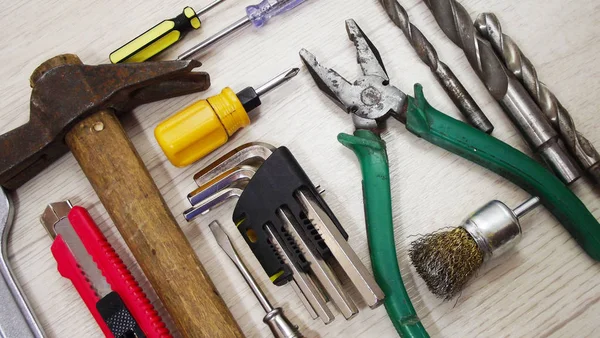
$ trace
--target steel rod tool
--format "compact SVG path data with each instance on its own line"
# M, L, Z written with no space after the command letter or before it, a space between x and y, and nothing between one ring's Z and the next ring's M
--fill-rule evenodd
M0 187L0 294L0 298L2 302L0 309L0 337L5 338L42 338L46 336L45 333L21 289L15 277L10 265L8 251L10 233L14 217L14 211L12 202L6 191Z
M250 180L256 172L258 167L272 154L275 148L267 143L254 142L246 144L236 148L209 165L193 176L199 187L188 195L188 199L193 207L184 212L184 218L189 221L207 213L215 208L232 199L238 199ZM330 322L333 316L321 294L311 280L307 273L296 268L291 259L282 248L282 244L278 242L276 237L272 237L272 241L275 248L280 254L286 265L290 267L293 274L293 280L287 283L292 287L313 319L321 318L325 322ZM319 315L315 310L319 309Z
M193 207L184 213L184 217L189 221L199 215L204 214L232 198L239 199L249 182L254 176L262 164L275 152L277 148L265 143L255 142L242 145L226 154L196 174L193 178L200 187L188 195L188 199ZM330 323L335 318L328 306L324 296L312 279L308 272L294 264L297 255L293 255L290 250L284 249L290 245L279 236L275 236L276 231L272 226L267 224L264 229L275 252L281 258L282 262L292 276L291 280L278 278L277 285L290 284L313 319L320 318L325 324Z

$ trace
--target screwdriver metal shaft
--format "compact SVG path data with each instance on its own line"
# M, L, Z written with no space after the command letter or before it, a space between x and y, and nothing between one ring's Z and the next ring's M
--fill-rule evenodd
M110 54L109 58L112 63L137 62L143 62L157 55L184 38L191 31L199 29L202 25L200 17L226 0L215 0L196 12L193 8L188 6L184 8L182 13L176 17L162 21L156 25L117 49Z
M234 263L257 298L262 307L267 313L263 320L270 328L276 338L301 338L302 336L298 330L297 326L292 325L289 320L285 317L281 308L274 308L260 288L245 265L240 258L230 239L217 221L210 222L209 227L219 245L222 249Z
M578 160L584 169L588 171L597 184L600 184L600 155L594 147L576 128L573 119L567 110L545 84L539 80L536 69L531 62L523 53L516 43L508 36L502 32L501 24L496 16L491 13L483 13L475 20L475 26L482 35L489 41L496 52L503 60L507 68L518 78L559 133L571 152Z
M455 0L423 0L430 9L443 32L458 46L462 48L471 65L491 94L500 104L534 151L541 156L546 163L565 184L569 184L581 177L580 169L575 161L563 147L557 133L543 113L520 82L506 68L493 49L489 42L483 38L475 28L467 10Z
M221 3L225 1L226 0L214 0L214 1L210 3L195 13L197 14L195 15L200 16L204 14L212 9Z
M417 27L412 24L406 11L397 0L380 0L380 2L394 24L400 28L413 47L420 58L431 70L440 84L469 123L478 129L488 134L493 131L493 126L469 93L448 66L440 60L433 46Z
M258 96L262 96L266 94L280 85L293 78L299 73L300 69L298 68L292 68L283 72L267 82L262 85L256 89L256 93Z
M211 46L217 43L230 34L245 27L250 25L252 23L248 17L244 17L210 37L196 45L192 48L181 54L178 58L178 60L185 60L190 59L197 55L201 54L202 51L207 49Z
M205 50L225 37L234 32L251 24L257 27L261 27L265 25L270 18L286 12L296 7L307 0L262 0L260 3L255 5L246 7L246 16L240 19L211 37L203 41L185 52L178 57L179 60L184 60L193 58L200 55Z

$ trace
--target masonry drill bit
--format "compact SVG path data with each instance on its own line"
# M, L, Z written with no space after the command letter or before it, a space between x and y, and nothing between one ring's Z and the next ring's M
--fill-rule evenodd
M493 131L493 126L469 93L448 66L439 60L437 53L433 46L417 27L412 24L406 11L397 0L380 0L380 2L394 24L400 28L413 47L420 58L431 70L440 84L460 111L470 124L482 131L489 134Z
M500 22L493 13L483 13L475 20L475 28L489 41L496 52L503 60L508 70L514 74L524 86L559 133L573 155L577 158L584 169L592 176L596 183L600 184L600 154L586 138L576 130L575 123L567 110L545 84L539 80L536 69L531 62L523 53L511 37L503 34Z
M490 93L500 104L506 113L512 120L535 153L539 155L563 182L569 184L580 178L580 168L567 152L561 143L557 133L543 113L520 82L506 68L493 49L489 42L483 38L475 28L467 10L455 0L423 0L430 9L443 32L458 46L462 48L471 65L487 88Z

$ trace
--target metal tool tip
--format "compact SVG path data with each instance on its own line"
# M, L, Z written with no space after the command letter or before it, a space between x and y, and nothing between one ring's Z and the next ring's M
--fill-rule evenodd
M287 73L285 77L286 79L290 79L296 76L300 72L300 68L298 68L294 67L296 68L291 68Z
M303 58L309 57L313 55L307 50L308 49L303 48L299 51L299 55Z
M273 89L286 82L298 74L300 69L298 68L291 68L280 74L255 90L258 96L262 96L269 92Z
M488 21L497 21L497 19L494 14L490 13L482 13L477 16L477 17L474 22L474 25L479 32L485 35L485 32L488 26Z
M345 22L346 29L349 35L350 34L357 34L358 32L362 32L362 31L354 19L347 19Z
M209 224L209 227L218 244L221 248L228 256L231 260L235 262L237 266L239 260L238 255L229 237L222 227L219 222L215 220Z
M357 24L355 20L353 19L347 19L345 22L345 23L347 27L350 26L356 26Z
M316 58L312 53L307 50L303 48L303 49L300 50L299 54L303 62L307 67L311 67L317 65L318 63Z
M212 233L217 237L217 235L220 235L224 233L218 221L214 220L209 225L209 227Z

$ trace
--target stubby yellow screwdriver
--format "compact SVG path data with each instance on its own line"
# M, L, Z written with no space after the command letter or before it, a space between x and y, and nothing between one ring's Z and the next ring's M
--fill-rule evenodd
M182 13L174 18L163 21L153 27L116 50L109 55L110 61L114 64L127 62L143 62L165 50L179 41L189 32L201 28L201 22L199 17L226 0L215 0L196 13L192 7L185 7Z
M155 128L155 137L163 151L172 164L179 167L186 166L202 158L227 142L236 131L250 124L250 118L249 113L261 105L260 97L298 74L299 68L291 68L256 89L248 87L237 93L228 87L223 89L221 93L204 100L199 100L161 123Z

